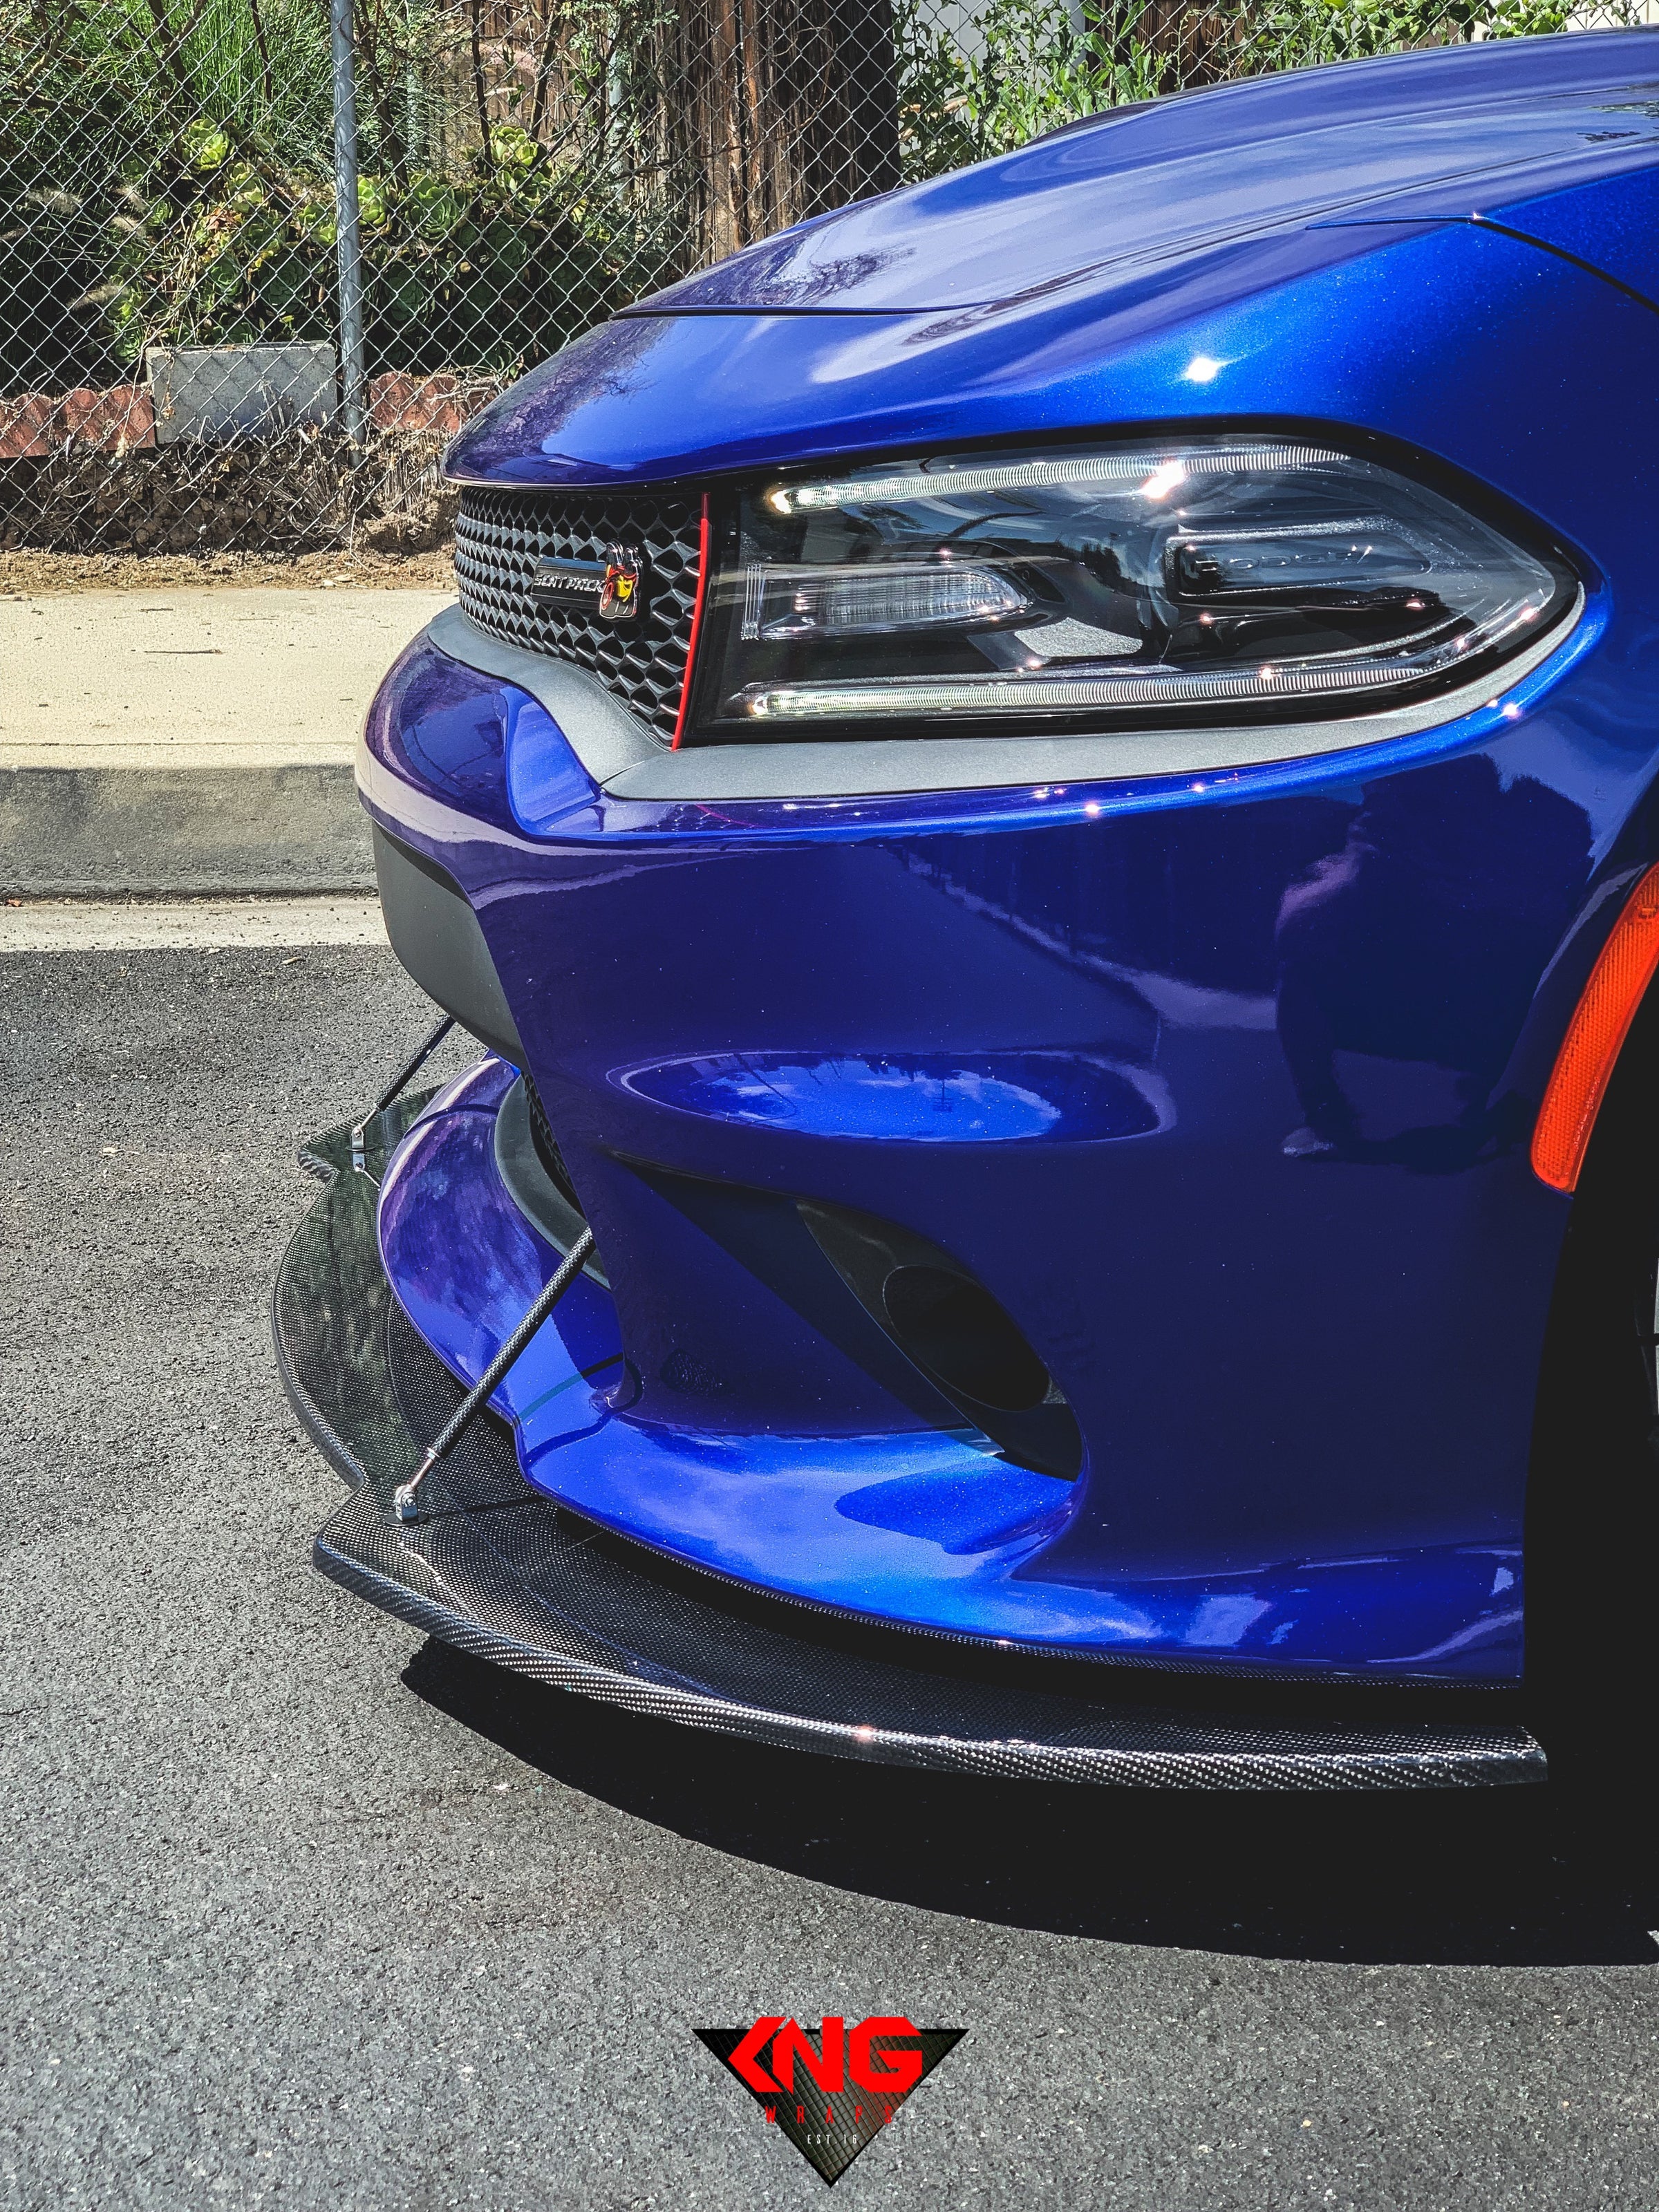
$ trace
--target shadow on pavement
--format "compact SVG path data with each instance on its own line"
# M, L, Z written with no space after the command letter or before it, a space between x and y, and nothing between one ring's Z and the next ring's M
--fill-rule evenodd
M1644 1778L1558 1753L1553 1781L1542 1787L1291 1797L990 1784L765 1748L629 1716L519 1677L433 1641L411 1661L404 1680L418 1696L552 1779L713 1848L849 1891L989 1922L1083 1937L1261 1956L1374 1963L1659 1965L1659 1864L1651 1850L1650 1793Z

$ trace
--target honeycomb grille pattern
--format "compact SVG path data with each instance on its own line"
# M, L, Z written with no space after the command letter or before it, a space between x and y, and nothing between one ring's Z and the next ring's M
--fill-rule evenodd
M665 739L673 735L687 665L698 577L701 502L671 497L574 495L551 490L489 489L464 491L457 523L456 571L461 607L483 629L514 645L565 659L593 673ZM634 623L607 623L584 608L540 605L531 594L532 579L542 556L595 562L617 544L638 547L647 558L643 613Z

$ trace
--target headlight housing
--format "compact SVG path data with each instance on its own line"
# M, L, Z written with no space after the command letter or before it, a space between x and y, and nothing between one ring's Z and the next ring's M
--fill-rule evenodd
M1374 459L1279 435L1195 434L1060 452L957 453L750 488L715 530L686 736L690 742L1169 728L1374 714L1485 674L1540 636L1574 599L1577 583L1565 562Z

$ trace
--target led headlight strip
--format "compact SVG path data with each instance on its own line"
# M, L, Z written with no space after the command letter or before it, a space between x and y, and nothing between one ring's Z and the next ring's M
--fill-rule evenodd
M1425 671L1420 659L1369 662L1338 657L1327 665L1270 664L1237 672L1194 673L1157 664L1101 674L969 676L945 680L883 679L867 683L756 686L741 695L742 710L756 719L853 720L946 714L994 714L1001 709L1066 713L1136 706L1227 705L1237 702L1379 691L1419 681ZM1500 635L1463 635L1443 652L1448 665L1503 641ZM1546 602L1541 599L1516 611L1504 631L1531 630Z
M926 466L884 477L772 488L764 501L776 514L788 516L903 500L1085 483L1137 483L1147 497L1164 498L1192 477L1246 471L1276 472L1340 460L1343 456L1322 447L1295 445L1231 447L1136 450L929 471Z
M860 684L758 687L744 696L745 709L755 717L844 720L958 712L982 716L1003 708L1066 712L1129 705L1222 703L1294 691L1304 695L1390 686L1413 677L1415 670L1380 667L1279 670L1265 666L1244 675L1188 676L1163 668L1122 675L1060 678L972 677L930 683L896 679Z

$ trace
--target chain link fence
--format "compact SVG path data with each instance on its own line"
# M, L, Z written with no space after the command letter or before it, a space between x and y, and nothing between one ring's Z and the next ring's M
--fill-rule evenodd
M1633 22L1644 0L1570 11L1553 0L0 0L0 547L75 551L418 548L441 543L447 525L436 459L462 421L509 380L630 300L787 223L996 152L1101 108L1245 75L1456 40Z

